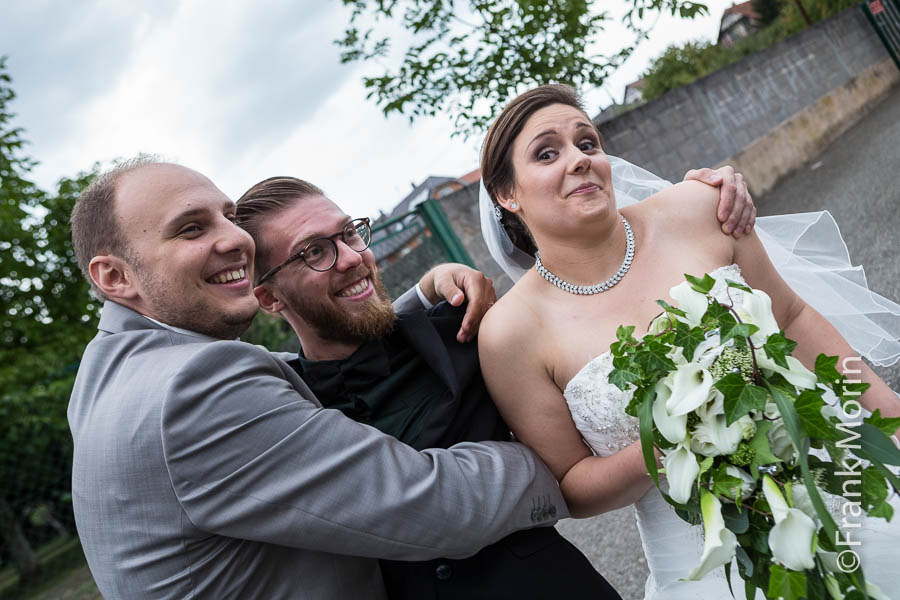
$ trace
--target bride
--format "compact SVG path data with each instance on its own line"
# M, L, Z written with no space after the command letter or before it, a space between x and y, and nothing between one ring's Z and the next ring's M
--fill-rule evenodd
M637 337L660 312L656 299L668 299L668 290L683 280L683 273L741 280L768 293L778 322L788 337L799 342L793 355L810 367L819 351L849 359L858 355L835 328L790 288L778 273L755 231L738 239L723 235L711 209L719 196L713 188L692 181L665 188L639 204L617 208L610 162L602 150L597 131L570 87L554 84L533 89L510 102L489 130L482 153L482 180L509 239L488 241L496 247L513 244L500 252L528 256L533 265L486 315L478 335L482 368L490 393L516 438L535 449L557 477L573 516L584 517L634 504L650 575L646 587L646 599L731 598L721 568L697 582L680 581L698 564L702 549L702 529L682 522L653 487L641 453L636 421L623 412L629 398L606 380L612 366L609 348L619 324L637 324ZM872 384L861 400L865 407L892 416L900 415L899 398L861 361L855 362L861 372L853 376ZM572 286L595 286L589 293L572 293ZM895 536L883 546L886 550L899 541ZM878 582L877 573L866 574Z

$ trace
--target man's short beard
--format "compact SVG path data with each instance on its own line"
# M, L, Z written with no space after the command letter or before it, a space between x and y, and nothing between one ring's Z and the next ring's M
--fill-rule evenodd
M167 298L170 285L164 278L146 268L141 260L133 253L129 253L126 260L145 291L147 301L151 304L155 319L168 325L181 328L222 340L232 340L237 338L248 329L257 311L241 314L225 312L218 314L204 303L193 302L189 299L179 298L179 300L188 302L185 306L176 305Z
M372 271L370 277L374 290L372 297L362 304L359 311L354 314L344 310L335 302L312 302L300 295L295 295L293 289L284 292L284 300L291 310L309 324L320 339L328 341L350 343L363 343L384 337L392 331L395 318L395 314L389 297L377 271Z

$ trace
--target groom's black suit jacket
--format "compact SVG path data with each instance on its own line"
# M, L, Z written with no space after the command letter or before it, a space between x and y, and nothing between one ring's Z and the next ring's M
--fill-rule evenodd
M430 599L489 600L513 599L518 600L585 597L620 599L612 587L596 572L582 553L550 526L516 532L473 556L462 560L440 559L422 562L381 561L386 588L391 599L426 600ZM489 397L481 374L476 343L460 343L455 339L465 310L442 303L428 310L417 310L399 314L391 336L418 352L431 371L451 393L444 395L441 402L430 407L424 426L413 444L416 448L445 447L464 441L509 440L509 431ZM553 515L557 507L548 504L535 506L535 511ZM312 387L321 401L327 406L327 399Z

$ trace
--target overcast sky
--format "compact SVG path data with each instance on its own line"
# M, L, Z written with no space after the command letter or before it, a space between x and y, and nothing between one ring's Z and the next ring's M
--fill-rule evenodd
M449 118L437 117L412 123L400 115L385 119L373 101L366 100L361 77L375 72L372 65L341 65L333 40L341 36L350 12L337 0L256 0L252 2L217 0L162 0L121 2L114 0L11 0L4 3L0 25L0 55L5 55L17 98L12 105L16 125L24 128L31 143L26 152L41 162L31 176L43 187L51 190L59 177L72 175L94 164L146 152L159 154L204 173L234 200L254 182L273 175L292 175L313 181L353 216L374 215L393 206L428 175L459 176L477 167L480 140L452 138ZM636 54L600 89L582 90L591 116L614 99L621 102L626 84L636 79L668 45L691 39L715 39L722 11L732 3L728 0L706 0L712 14L692 21L663 16ZM630 38L623 28L612 23L597 45L597 52L612 53ZM626 0L598 0L597 5L620 15Z

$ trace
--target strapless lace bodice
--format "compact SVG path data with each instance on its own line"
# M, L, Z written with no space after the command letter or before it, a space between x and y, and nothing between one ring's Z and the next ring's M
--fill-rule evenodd
M605 352L587 363L567 384L564 395L574 421L585 440L596 454L602 456L613 454L639 439L638 420L624 412L633 395L629 392L624 392L609 382L608 377L613 368L611 353ZM740 306L744 292L727 286L726 279L744 283L739 266L729 265L714 270L710 275L716 279L716 284L710 293L717 299L725 303L729 295L736 306Z
M697 565L702 554L703 532L701 527L689 525L678 517L656 489L652 488L634 505L637 523L650 573L645 590L645 600L693 600L697 598L722 599L731 597L722 569L717 569L698 582L683 582L678 580L684 577ZM609 382L608 377L613 368L611 354L607 352L593 359L572 378L566 387L564 395L574 422L585 441L597 455L606 456L615 453L639 439L638 420L626 414L625 409L633 394L624 392ZM743 291L727 288L726 279L744 283L738 265L729 265L717 269L709 274L717 280L711 295L723 302L730 296L737 307L741 304ZM741 595L743 586L738 579L736 589Z

